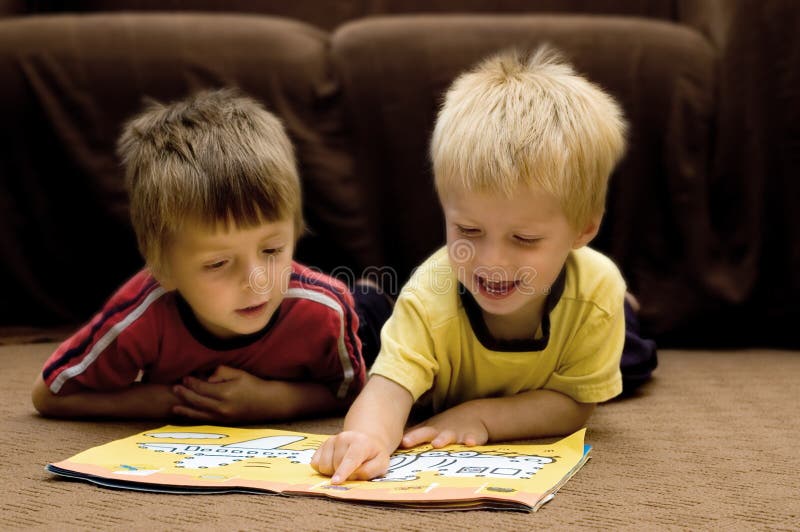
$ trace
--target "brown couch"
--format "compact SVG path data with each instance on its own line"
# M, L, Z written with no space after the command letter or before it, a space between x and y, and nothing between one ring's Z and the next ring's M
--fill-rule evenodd
M153 424L52 421L34 415L27 394L31 382L53 344L0 346L5 386L0 394L1 440L9 473L0 505L0 528L61 528L391 529L670 528L795 528L798 515L798 394L791 393L800 360L795 352L737 349L749 345L798 348L800 261L797 169L800 165L800 37L800 8L794 0L338 0L334 1L84 0L67 12L63 1L0 0L0 334L38 331L27 339L46 339L87 319L121 281L142 266L130 227L114 143L124 120L139 110L144 96L171 101L199 88L236 85L282 117L298 150L310 233L300 242L299 259L342 276L377 270L389 290L397 292L412 268L443 243L441 216L432 187L426 147L441 94L457 73L491 52L508 47L531 48L546 40L563 49L580 70L619 98L631 123L630 149L612 180L605 223L595 245L613 257L642 301L644 329L661 344L661 368L636 397L602 406L590 422L588 438L597 456L541 514L527 517L483 512L457 517L357 508L350 505L236 495L202 500L112 492L51 480L40 467L91 446L144 429ZM340 419L302 421L288 427L315 432L335 432ZM723 352L669 350L675 346L727 348Z
M127 220L126 201L113 148L121 123L139 109L144 95L167 101L206 86L238 85L284 118L298 150L305 187L306 214L313 233L301 242L299 258L329 271L339 267L359 273L372 266L396 273L388 288L397 291L411 269L443 242L441 216L432 188L426 147L441 94L456 74L489 53L509 47L531 48L546 40L562 48L581 70L620 99L631 123L629 153L613 177L603 230L594 244L615 258L643 304L644 327L664 345L800 345L790 327L800 316L795 300L800 293L799 221L791 202L800 197L797 179L799 91L795 66L800 62L800 46L792 31L800 22L800 10L792 0L761 2L717 0L455 2L344 1L320 5L310 1L85 1L68 14L62 2L0 2L0 118L3 124L0 157L0 245L4 258L0 267L0 326L50 326L84 321L120 282L141 265Z

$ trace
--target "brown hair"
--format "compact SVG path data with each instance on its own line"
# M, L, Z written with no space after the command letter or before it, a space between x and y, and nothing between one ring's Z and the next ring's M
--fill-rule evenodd
M152 270L159 271L163 266L164 249L172 235L188 220L214 228L220 224L250 227L265 222L293 219L296 239L303 230L300 184L292 145L280 121L257 102L230 89L199 92L184 100L166 105L152 101L144 111L126 124L118 143L118 152L124 165L126 182L130 198L130 214L140 251Z

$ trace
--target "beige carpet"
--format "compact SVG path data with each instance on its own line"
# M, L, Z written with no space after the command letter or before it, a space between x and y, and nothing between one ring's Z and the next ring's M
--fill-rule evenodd
M594 446L593 458L540 512L530 514L484 511L446 513L381 509L325 500L264 495L165 495L112 490L55 478L42 469L46 463L63 459L87 448L160 425L136 422L72 422L41 419L34 411L29 400L29 385L54 344L0 346L0 360L4 384L0 393L0 444L2 480L0 491L0 529L98 530L412 530L427 531L565 529L569 530L668 529L799 530L800 526L800 456L797 447L800 436L800 353L762 350L714 352L662 351L656 377L637 397L603 404L591 419L586 441ZM339 418L279 425L290 430L329 433L337 431Z

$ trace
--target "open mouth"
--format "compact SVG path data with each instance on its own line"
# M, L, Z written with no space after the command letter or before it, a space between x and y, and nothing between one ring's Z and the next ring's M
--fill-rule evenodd
M495 281L476 276L476 280L480 291L484 294L494 298L501 298L508 295L517 288L519 281Z

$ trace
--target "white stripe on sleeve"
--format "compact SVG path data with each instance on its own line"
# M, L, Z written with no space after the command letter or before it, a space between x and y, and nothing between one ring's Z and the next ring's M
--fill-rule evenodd
M148 295L138 307L137 307L121 321L108 330L95 344L90 351L80 363L64 370L56 377L50 387L50 390L54 393L58 393L66 381L84 372L97 358L119 335L124 330L141 316L153 302L163 295L166 291L163 287L159 286Z
M337 345L340 362L342 366L343 376L343 380L337 392L337 398L344 398L354 378L354 370L345 343L345 321L344 310L338 300L326 294L318 292L313 290L301 288L289 288L284 296L287 298L298 298L311 300L324 305L334 310L339 315L340 321L340 327Z

